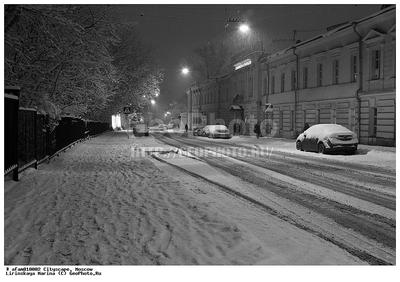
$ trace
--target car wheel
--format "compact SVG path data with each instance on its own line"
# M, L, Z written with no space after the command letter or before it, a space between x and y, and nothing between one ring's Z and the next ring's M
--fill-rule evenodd
M321 141L318 145L318 153L320 153L324 154L326 150L326 149L323 143Z
M299 141L297 141L296 144L296 149L299 150L303 151L301 142Z

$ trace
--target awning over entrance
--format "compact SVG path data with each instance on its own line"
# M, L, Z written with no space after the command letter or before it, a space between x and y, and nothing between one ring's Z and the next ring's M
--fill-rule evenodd
M243 110L243 107L239 105L231 105L230 108L230 110Z

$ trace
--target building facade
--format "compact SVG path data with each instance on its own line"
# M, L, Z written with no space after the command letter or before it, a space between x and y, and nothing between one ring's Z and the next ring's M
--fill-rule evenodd
M226 124L232 125L232 120L241 119L241 134L252 134L253 123L260 121L263 135L292 138L302 132L305 124L332 123L340 124L357 133L361 143L395 146L395 41L395 6L391 6L374 14L359 20L340 25L323 34L297 44L273 54L254 53L234 59L232 63L232 71L227 75L215 81L217 91L212 93L217 96L212 105L206 108L203 99L197 104L203 114L208 114L211 110L216 117ZM205 123L210 124L211 120L207 119ZM199 92L203 91L200 85Z

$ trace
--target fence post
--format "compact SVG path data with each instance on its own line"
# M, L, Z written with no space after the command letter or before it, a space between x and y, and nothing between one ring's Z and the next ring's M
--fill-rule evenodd
M5 87L5 138L5 170L7 173L10 172L10 168L13 172L13 180L18 182L18 168L19 170L18 161L18 119L19 103L20 87Z
M35 164L34 166L36 170L38 167L38 147L37 149L38 144L37 137L38 137L37 130L38 126L37 125L38 119L37 117L38 113L39 112L35 111L34 118L34 150L35 160Z

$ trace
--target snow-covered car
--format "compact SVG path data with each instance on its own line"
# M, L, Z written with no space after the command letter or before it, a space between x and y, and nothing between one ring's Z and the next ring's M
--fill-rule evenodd
M138 123L133 126L133 132L135 136L149 136L149 130L146 124L142 123Z
M166 126L163 124L158 124L160 125L152 126L148 129L150 129L150 132L155 133L159 133L163 132L167 130L167 126Z
M321 153L325 153L331 151L345 151L353 153L356 152L358 144L358 139L356 134L345 127L337 124L318 124L312 126L306 130L297 137L296 144L296 149L304 151L315 151Z
M232 136L230 133L228 128L224 125L208 125L203 128L204 136L206 136L210 138L231 138Z

